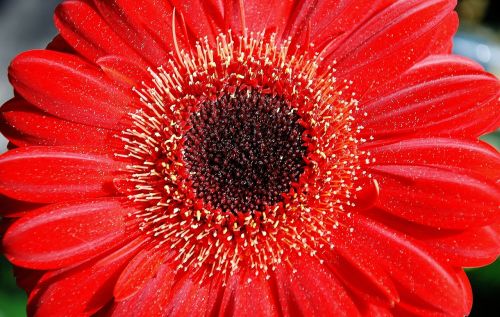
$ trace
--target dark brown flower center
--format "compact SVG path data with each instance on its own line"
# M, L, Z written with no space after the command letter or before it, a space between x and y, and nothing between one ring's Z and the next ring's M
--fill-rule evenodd
M189 121L192 128L185 134L184 158L187 164L196 194L206 202L217 208L233 213L242 212L263 211L266 205L270 206L282 200L282 195L290 190L291 184L297 181L305 166L304 157L306 153L306 148L302 139L304 129L298 122L300 117L282 98L252 91L236 91L233 95L225 95L214 101L207 101L202 104L198 112L192 114Z

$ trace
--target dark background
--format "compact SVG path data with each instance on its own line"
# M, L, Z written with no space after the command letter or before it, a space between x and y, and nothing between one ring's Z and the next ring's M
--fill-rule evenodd
M52 12L60 0L0 0L0 104L12 97L12 90L7 80L7 66L14 56L23 51L36 48L43 48L56 33L52 20ZM461 29L455 40L455 52L469 57L478 61L491 72L500 75L500 0L461 0L458 8L461 18ZM474 306L471 316L482 317L495 317L500 316L500 260L485 268L468 270L474 293ZM10 266L6 260L0 257L0 317L12 317L25 316L25 308L26 296L15 284ZM500 133L496 132L484 138L495 146L499 149L500 145ZM0 137L0 153L4 151L6 142L4 138Z

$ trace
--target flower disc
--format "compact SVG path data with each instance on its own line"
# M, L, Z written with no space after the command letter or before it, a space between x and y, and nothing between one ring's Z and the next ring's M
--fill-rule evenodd
M355 126L353 115L357 102L354 98L343 100L348 82L337 83L332 71L317 78L317 57L308 54L290 55L290 43L277 44L273 37L267 39L261 34L240 37L234 42L231 33L219 35L216 49L207 44L197 44L197 54L180 53L180 61L172 61L167 69L160 66L157 73L151 71L154 83L137 91L144 108L131 115L133 127L122 132L125 152L116 155L132 159L126 191L132 202L141 206L133 216L141 219L141 229L155 237L159 246L169 254L172 248L179 268L209 266L204 271L212 275L215 270L233 274L241 263L254 267L257 275L286 260L291 252L316 254L321 247L333 247L329 237L337 227L345 206L354 205L353 194L363 188L356 181L361 170L360 155L364 156L367 164L369 154L358 150L360 126Z
M184 137L185 141L184 159L187 163L190 176L196 195L214 208L233 213L245 213L265 210L267 206L272 206L283 199L282 195L290 191L291 182L296 182L303 171L305 163L303 159L306 151L302 138L304 128L297 122L299 118L287 104L279 98L250 91L238 91L231 95L222 96L215 101L205 102L197 113L192 114L189 121L191 128Z

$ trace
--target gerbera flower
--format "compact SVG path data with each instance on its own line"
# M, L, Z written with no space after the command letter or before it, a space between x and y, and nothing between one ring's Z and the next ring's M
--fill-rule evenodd
M60 33L46 49L23 53L13 61L8 74L17 94L2 107L2 130L11 143L11 150L0 158L0 189L5 227L3 246L7 258L15 265L18 282L29 294L28 313L37 316L206 316L210 315L259 316L464 316L471 310L471 291L462 268L492 263L500 252L499 184L500 158L496 151L476 138L499 125L500 82L475 63L449 54L457 22L453 0L242 1L179 1L75 0L63 2L56 10L55 21Z

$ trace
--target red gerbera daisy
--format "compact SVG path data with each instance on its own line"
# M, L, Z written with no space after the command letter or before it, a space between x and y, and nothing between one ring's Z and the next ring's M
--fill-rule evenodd
M489 264L500 254L499 154L476 137L499 126L500 82L475 63L449 54L457 22L454 0L396 0L182 1L75 0L62 2L54 17L60 33L46 49L22 53L13 62L8 73L17 95L3 106L1 130L11 142L11 150L0 158L0 185L6 229L3 239L4 254L16 267L18 282L29 293L28 314L39 316L297 316L465 316L471 309L471 291L462 268Z

